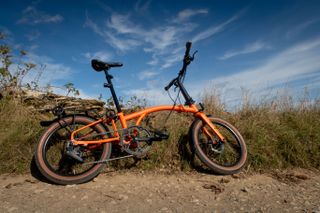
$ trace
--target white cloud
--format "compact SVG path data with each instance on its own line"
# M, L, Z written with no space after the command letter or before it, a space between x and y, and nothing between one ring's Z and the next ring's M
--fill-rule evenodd
M104 34L100 27L90 19L87 13L86 14L86 20L83 26L86 27L91 28L94 32L100 36L102 36L103 38Z
M170 67L182 58L184 50L184 43L191 38L186 38L186 35L195 30L198 25L192 22L182 22L193 16L200 14L207 14L209 10L203 9L194 10L188 9L180 12L176 16L169 20L165 20L163 24L149 28L138 24L140 23L133 22L134 19L133 14L124 14L112 13L109 19L105 23L106 28L102 27L98 27L96 23L87 16L84 26L90 28L105 40L105 42L121 52L129 51L142 46L144 51L151 54L151 60L146 63L154 67L161 64L160 68L165 69ZM244 11L238 13L219 25L210 27L204 31L194 36L192 41L195 42L205 39L225 30L228 25L238 19Z
M39 82L39 86L45 86L48 84L54 84L56 81L61 80L65 80L70 79L72 74L73 74L73 70L69 67L63 64L59 63L57 63L52 59L46 56L40 56L33 53L28 53L26 60L27 61L33 63L37 65L36 70L32 71L24 78L24 82L29 82L34 80L39 77L40 77ZM39 72L43 72L44 73L39 73ZM40 76L38 75L41 74Z
M315 82L311 79L316 79L320 77L320 62L319 58L320 52L320 39L313 40L297 44L275 55L264 63L257 67L246 70L244 70L234 74L213 79L207 83L207 87L213 85L217 88L221 88L221 92L227 102L239 103L242 93L241 88L244 88L249 91L253 96L258 97L270 93L271 90L281 87L285 84L293 83L299 81L313 81L312 86L316 85L320 88L320 82ZM201 91L205 89L200 86L194 90ZM307 84L302 86L308 86L308 82Z
M208 10L206 9L200 9L196 10L192 9L186 9L184 10L179 12L177 18L177 20L175 21L179 22L187 20L193 16L201 14L207 14L208 12Z
M107 26L108 27L114 30L119 34L143 34L144 32L145 31L138 26L140 25L134 24L130 21L130 15L123 15L115 13L113 13L110 18L110 20L108 20L106 24Z
M170 99L165 91L163 90L152 88L142 88L140 89L128 90L123 93L129 97L136 96L143 99L144 98L147 100L148 104L153 105L163 104L167 104L170 103Z
M105 35L109 38L108 42L113 46L121 50L129 50L137 46L144 44L150 45L150 48L145 48L146 52L157 52L165 50L169 46L177 43L181 39L179 39L183 34L183 33L192 31L194 28L194 24L185 24L181 26L177 26L169 24L165 26L158 26L150 29L144 28L135 23L130 22L132 16L128 15L122 15L114 13L107 22L107 27L115 31L115 35L112 31L105 32ZM128 43L124 46L123 43Z
M293 37L293 36L297 35L316 23L320 22L320 19L318 18L316 19L312 19L304 22L300 24L298 24L293 27L286 33L286 37L289 38Z
M59 14L51 15L45 12L41 11L38 10L35 5L31 5L33 6L28 6L27 8L23 10L22 15L22 16L17 22L17 23L22 24L29 24L34 25L42 23L57 23L62 21L63 19L63 17Z
M113 47L123 52L130 50L135 47L140 45L141 44L139 41L132 39L128 38L128 39L119 38L116 36L115 36L109 32L106 31L104 34L105 40L108 43Z
M94 59L98 59L104 61L110 61L112 57L112 54L108 52L104 51L100 51L93 53L87 52L83 54L84 57L89 60Z
M30 33L25 35L29 41L32 41L37 39L42 34L37 30L35 30L31 32Z
M230 58L233 57L240 55L253 53L259 51L263 49L268 48L268 46L264 43L260 41L257 41L255 42L245 46L243 49L237 50L230 50L226 52L223 56L218 59L223 60L225 60Z
M155 76L159 75L159 72L154 71L150 70L147 70L143 71L138 74L138 78L141 80L143 80L151 78Z
M144 12L148 10L151 2L151 0L146 1L140 0L138 0L134 6L134 10L137 12Z
M211 37L216 34L225 30L226 26L235 21L240 17L240 14L236 14L226 21L222 23L217 26L212 26L196 35L197 36L194 36L192 40L193 42L197 42L208 38Z

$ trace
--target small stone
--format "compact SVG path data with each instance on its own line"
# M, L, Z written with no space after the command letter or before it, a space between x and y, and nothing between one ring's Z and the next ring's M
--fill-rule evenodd
M13 185L11 183L7 185L6 184L5 188L8 189L12 188Z
M238 174L232 174L231 176L235 179L239 179L240 177L240 175Z
M218 181L221 183L229 183L230 181L230 180L223 178L222 178Z
M193 199L192 202L195 203L199 203L199 200L197 199Z
M68 188L72 188L76 186L77 185L73 184L71 185L67 185L64 187Z
M85 196L82 197L81 200L85 200L89 198L86 194Z
M161 207L161 211L168 211L168 208L167 207L163 207L162 209Z
M34 191L34 193L39 194L45 191L44 189L38 189Z
M27 179L24 181L30 183L34 184L40 182L36 180Z
M8 212L12 212L18 209L17 207L12 207L8 209Z
M120 194L119 197L120 200L127 200L129 198L127 197L129 196Z
M247 192L249 192L247 188L245 187L240 190L243 192L249 193Z

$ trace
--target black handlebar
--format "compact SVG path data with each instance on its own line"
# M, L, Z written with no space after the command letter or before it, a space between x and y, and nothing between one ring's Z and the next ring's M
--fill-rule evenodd
M164 88L166 91L170 89L170 87L174 85L180 89L179 92L181 91L181 93L184 97L186 101L185 104L190 106L195 103L194 102L194 101L190 96L185 88L183 84L184 77L186 72L187 66L192 62L197 51L194 52L192 56L190 56L190 52L192 44L189 40L186 44L186 49L183 61L183 66L181 70L179 72L178 77L175 78ZM174 104L176 103L175 101ZM179 93L178 94L179 96Z
M189 56L191 47L192 46L192 42L188 41L187 43L186 41L186 48L185 57L188 56Z
M166 91L169 90L172 85L176 82L177 78L174 79L164 88Z
M186 43L186 49L183 61L183 66L179 73L178 77L174 79L164 88L166 91L170 89L170 87L176 83L176 81L178 81L184 74L188 65L190 64L194 57L194 54L191 58L190 53L190 52L192 44L193 43L189 41L187 42Z

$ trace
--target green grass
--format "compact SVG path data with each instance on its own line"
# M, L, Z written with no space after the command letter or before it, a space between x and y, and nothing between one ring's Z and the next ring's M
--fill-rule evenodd
M225 119L239 129L245 140L248 147L248 162L245 169L252 171L279 169L295 167L306 168L320 169L320 114L319 99L313 102L303 101L297 105L290 101L283 101L291 99L281 99L259 104L253 104L247 103L242 105L239 109L234 112L226 112L223 104L219 101L219 97L214 94L207 94L202 97L206 107L206 113ZM42 130L39 124L42 115L27 110L19 101L3 98L0 102L0 173L17 173L28 172L34 149L37 140ZM192 157L188 143L188 130L193 120L193 117L180 113L173 113L166 124L166 128L170 134L170 138L166 141L154 143L150 153L143 159L135 163L131 160L123 160L109 165L116 169L122 169L135 168L143 170L156 170L160 169L171 170L179 170L188 171L194 169L190 166ZM154 128L161 128L165 121L167 113L153 114L150 120Z

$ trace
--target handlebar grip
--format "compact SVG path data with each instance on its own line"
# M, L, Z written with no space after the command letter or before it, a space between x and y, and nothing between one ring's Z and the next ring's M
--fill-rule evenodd
M189 55L192 44L193 43L189 41L187 42L186 43L186 50L185 55Z
M174 79L164 88L167 92L169 90L171 86L175 83L176 79L177 78Z

